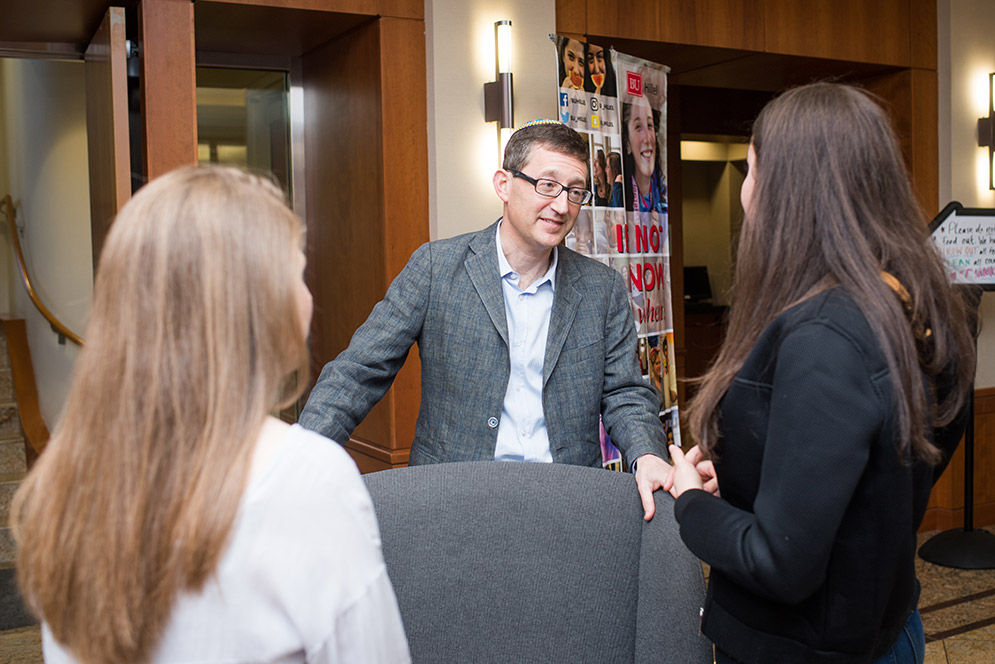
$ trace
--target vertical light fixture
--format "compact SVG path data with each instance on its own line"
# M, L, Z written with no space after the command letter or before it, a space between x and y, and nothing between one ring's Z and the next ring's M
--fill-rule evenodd
M989 75L989 92L988 96L989 106L988 116L984 118L979 118L977 123L978 141L978 147L988 147L989 185L989 190L995 190L995 72Z
M495 23L495 57L496 81L485 83L484 87L485 99L485 122L497 121L499 130L514 127L513 90L511 64L511 20L500 20Z

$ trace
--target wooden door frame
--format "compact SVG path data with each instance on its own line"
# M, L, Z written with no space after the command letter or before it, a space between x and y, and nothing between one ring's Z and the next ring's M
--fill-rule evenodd
M374 150L366 187L350 195L372 197L368 215L361 219L344 219L316 192L335 186L353 151L331 156L315 150L307 126L306 153L294 155L295 166L303 160L307 192L296 186L295 205L307 221L309 238L309 285L316 296L311 338L313 365L319 368L345 348L354 329L362 322L416 248L429 239L427 104L424 6L411 0L213 0L213 8L228 4L232 11L245 11L246 4L299 17L304 12L335 12L369 16L352 32L360 32L373 50L366 74L372 78L372 139L349 149ZM146 167L149 178L197 160L195 85L194 12L196 7L187 0L140 0L142 53L149 58L143 69L142 109L145 122ZM343 442L364 472L406 464L420 399L420 378L415 351L387 396L362 424L356 438ZM361 236L363 243L342 262L328 260L328 237L347 243ZM356 274L363 274L371 286L360 291L360 297L341 288ZM350 135L350 123L370 120L339 115L336 130ZM352 229L339 237L329 228ZM295 72L290 73L307 78L307 71ZM176 53L190 53L188 58L177 58ZM159 55L170 53L168 63ZM299 134L291 136L295 142L302 140Z

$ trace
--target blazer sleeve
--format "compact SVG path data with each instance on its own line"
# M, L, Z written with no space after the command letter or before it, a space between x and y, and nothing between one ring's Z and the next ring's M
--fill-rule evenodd
M406 266L390 286L383 300L376 305L368 318L353 336L347 349L325 365L299 418L299 424L342 444L348 441L350 435L387 391L404 362L411 347L420 336L427 311L432 280L432 260L430 244L423 244L412 256Z
M870 450L886 417L887 401L867 368L873 365L857 343L842 330L814 322L787 333L778 350L771 392L767 433L763 448L758 488L751 513L700 490L689 490L680 496L674 508L683 541L694 554L740 584L761 596L790 604L809 596L824 580L836 534L870 457ZM768 387L736 378L730 389L756 390ZM726 422L724 426L749 426L742 422Z
M644 454L653 454L667 460L666 435L659 417L659 399L655 391L642 376L637 357L637 335L624 283L620 274L613 272L608 311L604 323L605 349L604 380L602 398L602 420L613 442L623 453L630 464Z

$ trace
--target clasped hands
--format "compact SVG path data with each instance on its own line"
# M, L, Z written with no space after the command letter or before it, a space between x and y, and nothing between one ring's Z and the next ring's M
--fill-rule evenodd
M649 522L655 513L655 505L652 494L657 489L662 488L676 498L686 490L694 488L703 489L715 495L720 494L713 464L710 460L704 460L702 453L698 446L694 447L685 455L678 446L672 444L669 448L673 466L654 455L646 454L637 459L635 477L637 486L644 509L644 519Z
M696 445L685 454L678 445L670 445L669 450L673 464L668 478L661 487L670 492L675 499L688 489L702 489L714 495L719 496L719 488L714 466L711 460L704 459L700 447Z

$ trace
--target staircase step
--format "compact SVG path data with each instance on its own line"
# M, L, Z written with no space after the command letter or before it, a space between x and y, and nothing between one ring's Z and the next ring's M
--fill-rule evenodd
M0 439L0 473L8 473L25 472L27 468L24 439L21 436L7 440Z
M14 401L15 397L13 385L12 371L8 368L0 368L0 401Z
M16 549L12 534L9 527L0 528L0 565L5 565L16 563Z
M0 369L6 370L10 370L10 363L7 340L6 335L0 326Z
M0 403L0 436L15 434L19 435L21 430L20 425L20 421L16 404L9 403Z
M10 507L13 496L25 475L25 473L6 473L0 474L0 524L7 525L10 511Z

